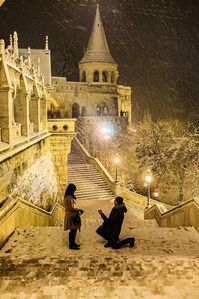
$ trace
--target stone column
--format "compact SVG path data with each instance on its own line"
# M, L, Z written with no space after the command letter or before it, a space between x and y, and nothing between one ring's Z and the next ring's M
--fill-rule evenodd
M12 109L13 109L12 105L13 101L12 96L12 92L13 92L12 88L8 87L1 87L0 90L0 100L1 98L0 105L0 127L2 130L2 136L1 140L6 143L12 144L12 129L11 131L12 125Z
M42 126L42 131L45 130L47 130L47 100L46 98L42 98L40 101L40 118Z
M71 141L73 136L69 136L68 134L59 133L51 135L50 140L52 156L53 161L57 178L60 188L61 192L61 196L63 196L67 185L68 183L68 154L70 153L71 149Z
M102 71L99 71L99 82L103 82L102 75Z
M25 92L20 92L22 93L18 93L16 98L15 101L15 121L21 124L22 126L22 135L29 137L29 107L30 95Z
M30 122L33 122L34 124L34 130L35 132L39 132L40 130L40 101L39 97L35 98L37 97L32 97L29 103L29 114Z

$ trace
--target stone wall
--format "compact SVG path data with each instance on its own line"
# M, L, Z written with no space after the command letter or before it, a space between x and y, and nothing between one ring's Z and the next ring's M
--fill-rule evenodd
M44 208L48 208L50 205L58 200L59 189L52 159L52 154L50 150L50 137L49 135L45 138L37 141L37 142L24 146L24 148L20 148L18 153L16 149L0 156L2 161L0 165L0 204L9 196L14 198L19 197L36 204Z
M60 112L61 117L77 117L78 113L82 116L96 116L97 112L96 109L99 104L101 108L101 113L103 116L103 107L106 106L108 110L108 115L115 116L119 116L121 110L128 116L129 124L131 124L131 88L127 86L105 83L96 83L90 84L82 82L68 82L62 78L56 77L52 77L52 83L54 88L52 94L59 106ZM73 107L74 103L76 106L76 111L73 111Z

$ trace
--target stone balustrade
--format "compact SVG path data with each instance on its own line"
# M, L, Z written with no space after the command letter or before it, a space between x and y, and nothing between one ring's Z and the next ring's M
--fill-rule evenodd
M127 189L120 186L119 182L116 182L104 167L99 160L91 156L81 143L76 137L75 141L82 154L88 163L92 164L96 169L99 173L100 175L114 193L116 197L117 196L121 196L125 198L125 200L127 200L135 202L140 205L143 209L146 208L147 201L146 197L134 192L130 191ZM153 204L158 202L152 199L151 200L152 205Z
M57 221L63 220L64 216L64 208L58 204L56 204L52 207L51 211L47 211L27 201L23 200L19 198L19 199L12 200L8 203L5 203L5 207L0 208L0 248L2 247L9 237L15 230L16 228L20 227L43 226L54 226Z
M59 133L70 134L70 133L74 134L75 130L75 125L76 119L58 119L54 118L56 119L48 119L48 131L55 134L55 133Z
M147 210L145 212L145 219L155 219L159 226L164 227L174 227L185 226L183 227L191 226L195 227L195 228L199 233L199 198L193 198L189 200L180 204L169 210L167 210L158 204L157 203Z

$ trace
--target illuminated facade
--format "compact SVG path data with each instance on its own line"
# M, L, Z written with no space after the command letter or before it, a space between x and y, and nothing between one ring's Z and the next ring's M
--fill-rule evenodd
M52 84L54 88L52 95L58 104L60 117L66 117L93 116L99 115L106 116L106 115L113 116L127 116L129 124L131 123L131 87L121 85L117 85L117 80L119 76L118 66L112 57L109 50L99 9L99 6L97 5L96 15L90 36L87 49L79 64L79 82L70 82L65 79L67 78L59 77L52 77ZM52 109L54 108L52 104Z

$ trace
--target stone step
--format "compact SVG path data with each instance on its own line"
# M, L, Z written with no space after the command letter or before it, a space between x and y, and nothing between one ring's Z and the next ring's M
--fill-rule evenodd
M16 292L24 298L30 298L36 295L51 295L55 298L55 293L61 288L63 298L75 298L72 294L76 294L76 298L90 298L88 294L98 286L107 288L103 298L114 298L110 292L118 288L119 279L120 298L140 298L144 288L146 293L147 288L154 291L143 298L151 298L158 292L158 298L173 298L166 295L168 290L168 282L172 293L176 284L175 294L179 294L186 280L186 288L193 285L190 298L196 299L199 291L198 284L199 263L197 259L199 255L199 238L192 228L158 228L141 226L135 227L133 223L129 221L122 236L131 234L136 238L135 248L125 248L115 251L110 248L104 248L104 243L94 231L99 224L93 219L82 216L81 240L78 232L77 240L81 243L81 250L76 252L68 249L67 234L59 227L17 229L1 252L0 261L0 291L4 298L11 298L7 294L16 294ZM128 286L129 296L122 297L125 291L125 286ZM159 296L161 290L157 289L157 283L161 285L163 297ZM185 296L175 296L175 298L188 298ZM77 293L71 293L74 288ZM133 289L137 290L132 296ZM164 284L166 277L167 285ZM140 280L142 284L140 289Z
M104 248L105 241L96 234L96 230L102 222L96 210L101 209L108 216L114 202L96 200L76 202L78 207L83 209L81 232L77 232L77 241L82 245L79 251L68 250L68 234L60 227L44 227L18 228L0 252L0 298L5 299L17 298L95 298L142 298L146 299L155 297L162 298L172 298L179 299L184 298L197 299L199 292L198 278L199 272L199 237L194 228L159 228L151 221L146 221L136 216L135 210L128 207L128 212L126 213L121 233L121 239L127 236L135 236L135 248L126 247L116 251L110 248Z
M77 183L83 187L85 186L88 190L88 184L90 184L89 187L90 185L89 189L93 189L92 187L93 185L95 189L98 185L98 187L102 187L107 190L110 190L107 185L105 185L103 181L99 180L97 180L91 179L93 180L89 179L91 178L87 179L85 177L83 182L82 179L75 177L73 177L69 176L69 181L71 182L73 181Z
M73 183L77 186L77 190L76 195L79 200L94 199L100 199L98 200L105 199L112 200L115 196L106 183L101 177L93 165L88 164L82 156L77 147L72 143L71 152L69 156L69 169L68 174L69 182Z

